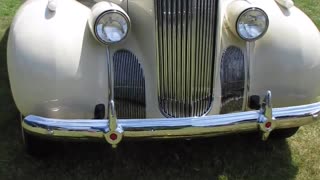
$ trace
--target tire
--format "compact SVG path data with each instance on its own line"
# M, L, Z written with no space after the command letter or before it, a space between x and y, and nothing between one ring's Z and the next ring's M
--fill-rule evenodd
M271 132L270 137L272 139L285 139L290 137L294 135L298 131L299 127L295 127L295 128L282 129L274 130L275 131Z
M22 140L23 145L24 149L26 152L28 154L35 157L45 157L50 155L53 151L53 144L46 140L29 133L24 130L21 123L24 117L21 113L20 115L20 124Z
M22 131L22 138L25 151L30 155L36 157L45 157L50 155L52 151L52 145L50 142L40 138L34 135L28 133L23 130Z

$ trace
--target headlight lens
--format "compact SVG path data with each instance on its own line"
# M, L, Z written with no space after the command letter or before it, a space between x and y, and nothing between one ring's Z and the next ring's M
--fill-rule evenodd
M127 36L130 24L130 22L127 16L121 12L114 10L116 11L108 11L101 14L97 19L97 20L95 24L95 34L99 41L100 41L105 44L113 44L122 41Z
M245 40L250 41L256 40L257 39L263 36L267 30L268 29L269 21L267 14L262 10L258 8L249 8L241 13L237 21L237 31L240 37Z

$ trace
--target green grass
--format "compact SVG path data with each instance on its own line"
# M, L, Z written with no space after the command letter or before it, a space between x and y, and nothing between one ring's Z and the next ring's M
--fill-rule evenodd
M320 1L318 0L293 0L297 6L305 12L314 22L317 26L319 30L320 27Z
M20 138L19 122L17 120L18 112L15 106L10 92L6 64L6 44L9 25L15 12L21 0L0 0L0 180L13 179L45 179L49 180L60 179L136 179L248 179L320 179L320 122L302 127L296 135L286 141L269 141L264 143L246 135L231 136L189 141L145 142L125 142L115 151L110 150L108 145L92 143L55 143L55 153L49 158L37 159L29 156L23 151ZM304 10L320 28L320 0L295 0L296 4Z

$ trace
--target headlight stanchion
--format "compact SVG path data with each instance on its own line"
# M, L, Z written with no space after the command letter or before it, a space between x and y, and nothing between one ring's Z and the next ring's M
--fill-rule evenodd
M114 99L114 70L113 61L110 55L109 49L107 48L107 61L108 81L108 124L109 130L104 136L107 142L112 145L113 149L114 147L115 149L122 139L123 135L123 131L121 127L118 125L117 121L117 117Z
M127 37L130 27L130 19L126 12L119 6L113 3L103 1L94 5L91 10L91 14L88 21L90 29L95 39L99 42L106 46L106 67L108 74L108 123L106 128L104 131L104 136L105 140L115 148L119 144L122 139L123 135L123 130L121 126L117 123L117 119L116 108L114 100L114 72L113 61L109 51L109 47L122 41Z
M263 37L266 33L269 27L269 18L266 12L261 8L259 8L259 3L249 3L246 1L233 1L228 5L226 13L226 24L227 29L231 31L235 36L244 41L246 51L245 66L245 80L244 99L242 106L242 108L244 111L249 109L248 104L249 99L250 95L250 71L251 63L254 59L253 55L254 51L255 41Z

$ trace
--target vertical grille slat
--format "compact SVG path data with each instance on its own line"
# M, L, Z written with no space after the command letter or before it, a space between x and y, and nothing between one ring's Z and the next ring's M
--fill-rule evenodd
M158 71L158 87L159 105L163 114L168 117L178 117L201 116L207 113L211 107L213 90L214 56L215 20L217 0L155 0L156 18L157 51Z
M175 22L177 19L176 15L177 13L177 5L176 1L171 1L172 3L172 12L171 16L172 16L171 20L172 34L173 34L172 39L172 45L173 49L172 58L172 71L177 68L177 32L177 27L175 23ZM175 92L178 90L177 81L177 73L173 73L173 78L172 76L173 82L173 84L172 91ZM175 117L176 113L177 105L173 103L174 115ZM173 94L173 98L175 102L177 100L175 94Z
M200 9L202 9L201 6L202 5L201 1L197 1L197 5L196 8L197 10L196 15L196 19L197 29L196 34L197 40L195 44L196 44L196 56L193 58L197 59L201 56L200 55L201 50L199 44L201 36L201 30L200 26L201 22L201 13ZM195 80L196 82L195 87L199 87L200 83L201 61L199 62L194 62L196 63L196 67L197 75ZM195 90L195 97L194 102L195 102L194 106L196 107L196 111L194 113L198 112L200 108L196 103L198 102L195 100L199 99L199 96L197 92Z
M200 63L201 61L200 82L199 99L202 97L204 97L203 94L203 84L205 73L204 71L206 66L205 65L204 58L205 46L204 48L205 39L208 37L205 37L205 14L205 0L203 0L201 6L202 11L200 19L201 19L201 23L200 25L201 29L200 44ZM199 105L200 111L203 107L202 106L202 101L199 101Z
M213 48L212 44L214 43L213 38L215 37L210 35L214 32L210 30L212 29L211 28L212 24L210 24L210 22L212 19L212 9L210 8L212 5L212 0L208 0L208 7L209 5L207 16L208 14L207 24L208 22L207 33L208 33L207 38L208 36L207 42L206 49L211 49ZM204 83L208 84L210 83L210 79L213 79L213 65L212 63L211 68L209 65L206 69L207 73L212 75L211 77L209 76L206 77L206 82ZM207 64L209 64L209 57L213 57L213 51L209 51L211 52L207 53L207 59L206 57ZM210 97L210 92L208 87L205 92L205 95L207 98Z

